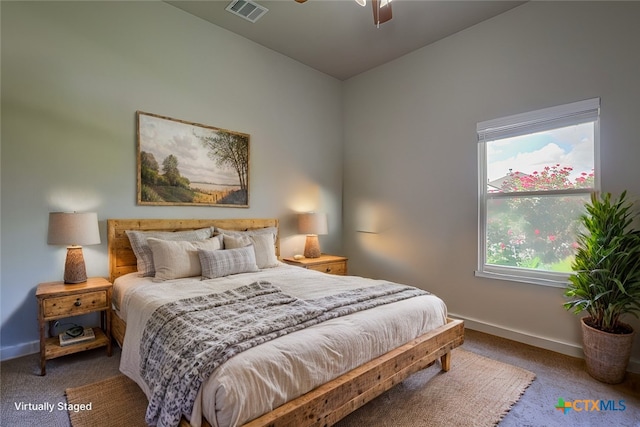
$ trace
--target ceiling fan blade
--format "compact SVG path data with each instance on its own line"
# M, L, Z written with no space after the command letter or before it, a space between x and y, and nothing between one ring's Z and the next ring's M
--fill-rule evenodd
M377 25L389 21L392 17L391 0L383 1L385 0L372 0L372 4L374 20L374 24ZM381 5L384 4L384 6Z
M303 3L307 1L308 0L294 0L299 3Z

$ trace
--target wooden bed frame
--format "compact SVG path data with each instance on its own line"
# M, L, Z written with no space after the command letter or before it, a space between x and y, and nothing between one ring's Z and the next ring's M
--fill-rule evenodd
M416 372L428 367L440 358L443 372L450 370L451 350L464 342L464 326L461 320L447 319L447 323L315 389L247 423L243 427L283 427L330 426ZM278 219L111 219L107 221L108 229L109 279L112 283L116 278L125 274L137 271L137 261L124 230L153 231L180 231L214 226L230 230L244 230L268 227L278 227ZM126 331L126 323L114 312L112 318L112 334L121 347ZM276 256L280 256L279 235L276 239ZM183 417L180 427L187 427L191 425ZM211 426L203 418L203 426Z

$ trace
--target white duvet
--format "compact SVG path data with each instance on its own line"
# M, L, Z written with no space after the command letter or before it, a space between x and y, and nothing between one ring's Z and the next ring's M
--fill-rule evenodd
M215 427L239 426L326 382L431 330L446 323L446 307L442 300L432 294L401 301L331 320L254 347L230 359L217 369L204 384L196 400L190 420L193 427L200 427L202 415ZM321 297L349 289L375 285L380 281L352 276L336 276L282 264L256 273L247 273L203 281L199 277L156 282L151 278L143 278L134 273L118 278L114 284L114 305L127 324L120 367L121 372L134 380L149 397L149 389L139 373L140 361L139 346L144 326L156 308L169 301L223 291L262 280L269 281L287 293L303 299Z

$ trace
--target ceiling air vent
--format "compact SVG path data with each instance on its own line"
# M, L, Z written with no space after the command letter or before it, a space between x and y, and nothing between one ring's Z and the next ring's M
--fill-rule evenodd
M252 1L248 0L233 0L226 8L227 11L231 13L241 17L253 23L254 23L268 11L268 9Z

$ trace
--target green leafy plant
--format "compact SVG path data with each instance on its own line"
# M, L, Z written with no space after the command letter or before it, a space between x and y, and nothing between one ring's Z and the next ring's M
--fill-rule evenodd
M633 220L639 214L632 212L633 204L626 199L626 190L615 201L609 192L599 196L594 192L591 196L591 203L585 205L587 213L581 216L580 220L584 230L578 234L578 247L572 266L573 273L570 277L570 282L565 292L565 296L571 299L563 305L568 310L573 310L576 314L586 311L590 318L585 320L590 326L603 331L615 333L627 333L631 332L619 319L624 314L634 314L637 318L640 311L640 231L633 228Z

